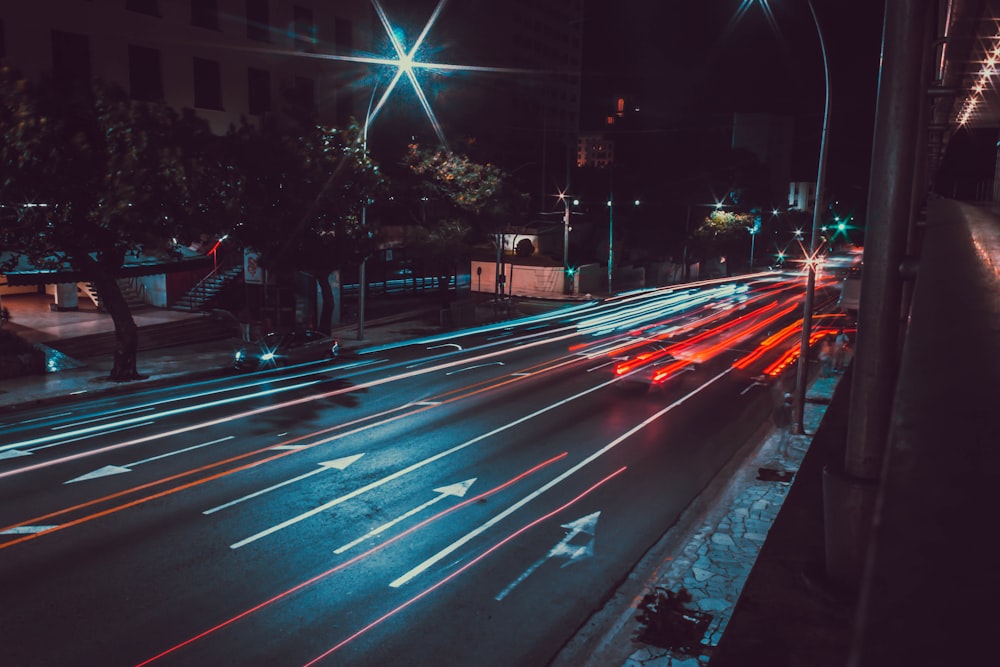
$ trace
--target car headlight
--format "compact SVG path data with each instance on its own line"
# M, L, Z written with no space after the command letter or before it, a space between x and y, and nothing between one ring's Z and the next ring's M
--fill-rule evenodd
M239 362L243 361L245 357L245 353L244 350L239 350L235 353L234 357L234 361Z

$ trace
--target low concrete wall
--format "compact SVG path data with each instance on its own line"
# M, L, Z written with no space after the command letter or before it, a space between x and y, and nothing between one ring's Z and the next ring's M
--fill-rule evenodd
M563 268L559 266L536 266L505 263L500 266L504 277L504 296L510 295L526 297L547 298L557 298L564 295L564 279ZM599 292L606 288L606 276L604 268L597 264L589 264L578 267L573 277L573 294L583 294ZM496 262L472 261L471 266L471 292L490 293L494 292L496 273Z

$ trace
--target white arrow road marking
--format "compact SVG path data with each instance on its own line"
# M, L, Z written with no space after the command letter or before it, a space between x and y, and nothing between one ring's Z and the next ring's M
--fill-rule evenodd
M18 535L19 534L31 534L44 532L59 526L57 525L37 525L33 526L17 526L1 531L0 534Z
M505 365L504 362L498 361L496 362L476 365L448 372L444 375L448 376L472 370L479 368L497 365L501 366Z
M561 526L569 531L565 537L559 542L544 556L534 563L500 593L494 598L499 602L547 560L553 557L566 557L567 561L560 567L565 567L575 562L579 559L593 556L594 534L600 511L598 511ZM575 537L581 533L586 535L590 538L585 545L574 546L569 544Z
M442 348L452 346L458 350L462 350L463 348L462 346L456 343L443 343L445 344L436 345L427 347L426 349L430 350Z
M162 454L149 458L119 466L109 465L65 482L65 484L129 472L135 467L147 463L223 442L233 439L236 436L227 436L222 438Z
M619 380L615 378L558 401L450 448L419 461L346 494L271 527L231 545L230 549L236 549L288 527L399 478L438 460L442 459L504 431L514 428L521 424L605 387ZM422 566L425 570L432 562L425 562ZM434 558L442 558L446 554L441 552ZM458 544L453 544L451 549L458 548ZM411 570L410 576L416 576ZM467 535L465 539L472 539Z
M362 457L364 453L318 463L319 468L293 478L287 480L216 507L203 511L203 514L208 515L235 505L285 486L302 480L331 469L343 470Z
M508 353L510 348L488 352L468 359L452 361L421 370L389 376L358 384L250 410L203 422L190 424L171 430L150 435L92 450L12 470L0 472L0 478L21 474L31 471L60 464L83 457L99 454L216 425L230 422L352 392L356 392L432 372L455 367L461 364L499 356ZM318 381L259 392L229 399L198 404L199 410L285 391L289 391L317 383ZM576 337L576 333L569 327L554 331L548 338L520 344L522 348L546 345ZM18 449L53 439L57 436L46 436L28 441L14 442L0 445L0 452ZM157 413L160 418L188 411L187 408ZM91 426L78 431L84 433L98 430L102 427ZM553 334L567 332L559 336ZM365 352L372 352L373 347Z
M448 497L464 497L467 491L477 478L472 478L464 481L432 490L439 495L392 520L376 528L347 544L336 549L333 553L340 554L368 539L381 533L402 521L432 506Z
M8 450L0 452L0 460L4 459L21 457L31 455L31 452L20 450Z
M636 433L647 427L676 407L684 403L733 371L730 367L704 383L700 386L652 415L566 471L515 503L492 518L424 561L390 583L390 587L397 588L405 584L462 546L501 521L505 518L613 449ZM594 387L513 422L507 426L512 426L562 403L566 403L585 394L617 382L617 378Z

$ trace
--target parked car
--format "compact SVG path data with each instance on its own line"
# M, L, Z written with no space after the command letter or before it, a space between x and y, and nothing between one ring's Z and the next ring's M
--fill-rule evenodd
M284 333L272 332L253 342L246 344L235 353L234 362L234 369L252 371L303 363L327 360L337 357L339 353L339 340L318 331L305 329Z

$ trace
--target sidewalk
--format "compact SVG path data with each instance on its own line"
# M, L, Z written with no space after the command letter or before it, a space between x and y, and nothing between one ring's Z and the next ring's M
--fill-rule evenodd
M787 495L841 376L818 378L808 387L804 420L806 435L784 435L766 424L758 432L760 439L747 445L753 449L749 457L738 455L680 517L677 524L648 552L609 601L582 627L551 663L551 667L687 667L707 666L728 625L749 575ZM694 598L686 607L712 616L699 647L693 651L672 650L637 640L644 628L638 619L644 596L660 587L675 592L684 587Z

